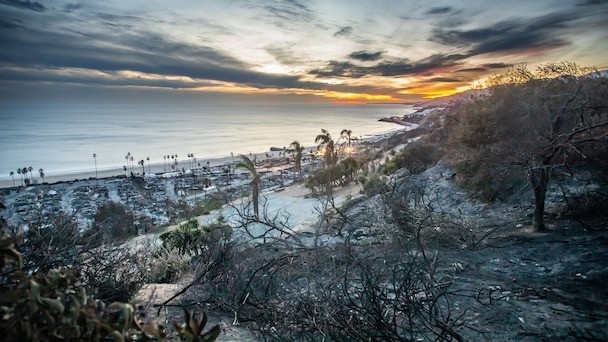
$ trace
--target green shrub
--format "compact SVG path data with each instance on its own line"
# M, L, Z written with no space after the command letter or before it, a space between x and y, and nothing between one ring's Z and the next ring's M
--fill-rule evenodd
M409 170L411 174L418 174L433 166L441 159L442 155L439 145L433 143L423 138L418 140L407 145L403 151L403 167L405 167Z
M394 173L405 165L405 160L403 154L399 154L394 157L395 158L389 159L387 156L387 159L383 167L383 173L386 175L390 175Z
M217 221L208 225L200 226L196 219L192 219L178 227L177 229L161 234L159 238L163 241L163 246L169 250L177 250L179 254L186 254L193 256L205 254L208 249L209 245L221 242L222 240L226 241L231 238L232 230L221 216Z
M185 310L184 324L174 323L177 335L168 335L163 326L154 320L143 321L136 315L134 306L127 303L115 302L108 305L87 293L86 289L82 286L78 272L71 268L63 268L53 269L45 273L36 273L29 276L22 268L23 258L14 245L15 238L9 236L0 229L0 274L3 274L0 290L0 333L3 340L12 341L129 341L172 340L183 339L193 341L214 341L220 334L220 328L216 325L207 332L203 333L206 322L204 313L200 320L196 319L192 313Z
M225 203L224 199L222 199L215 197L210 198L196 203L195 207L193 210L193 215L195 216L208 215L211 211L221 209Z
M378 174L374 173L367 177L363 184L363 189L366 195L370 197L386 192L386 184L382 178Z
M155 283L172 283L178 280L190 267L187 257L174 250L169 250L163 247L162 247L150 253L152 257L148 264L148 281Z

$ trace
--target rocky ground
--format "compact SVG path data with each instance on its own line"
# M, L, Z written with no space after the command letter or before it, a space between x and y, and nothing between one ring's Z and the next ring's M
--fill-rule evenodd
M608 340L608 290L604 282L608 279L608 218L605 213L592 211L576 217L569 215L561 189L554 184L548 192L546 225L548 229L543 233L532 232L531 225L532 200L526 188L510 202L489 204L471 199L456 183L452 172L440 162L438 165L401 183L400 193L411 197L415 189L424 189L426 201L437 212L445 212L449 217L458 218L461 225L468 230L468 234L461 235L457 243L449 239L448 243L432 244L441 259L438 273L451 281L450 292L454 294L454 315L462 314L467 326L462 331L467 340L514 341ZM576 199L583 192L599 187L587 177L579 177L576 184L568 180L570 195Z

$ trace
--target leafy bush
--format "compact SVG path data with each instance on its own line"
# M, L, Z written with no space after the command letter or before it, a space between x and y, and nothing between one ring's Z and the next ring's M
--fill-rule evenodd
M208 250L210 245L229 240L232 233L231 227L229 227L222 216L217 221L208 225L200 226L196 219L192 219L178 227L177 229L161 234L160 238L163 242L163 246L169 250L177 250L179 254L187 254L191 256L196 256L205 254Z
M125 204L114 202L107 202L99 206L94 216L93 226L86 232L85 237L90 237L94 243L98 245L124 239L128 237L137 235L137 230L134 223L135 219L132 211Z
M154 283L172 283L178 280L190 267L188 258L174 250L169 250L163 247L156 249L151 253L151 259L147 263L148 281Z
M87 293L86 289L80 285L80 277L77 271L71 268L60 268L28 275L22 269L23 258L14 245L15 238L9 236L0 229L0 274L4 274L0 288L0 334L4 340L51 341L69 340L74 341L134 341L186 339L192 341L213 341L220 335L220 328L216 325L207 332L203 332L207 320L204 314L200 320L196 319L193 314L185 310L184 324L174 323L177 335L173 336L168 335L163 326L154 320L143 321L135 313L134 307L127 303L115 302L108 305Z
M389 154L394 158L387 158L387 160L383 166L383 173L386 175L390 175L402 168L407 168L411 174L417 174L422 172L434 165L442 158L442 152L438 144L430 141L430 139L424 137L409 144L403 149L402 153L397 154L393 153Z
M363 183L363 189L365 193L369 198L377 194L380 194L386 191L386 184L382 178L378 174L374 173L367 177L367 178Z
M193 216L207 215L214 210L221 209L225 203L225 199L216 197L212 197L201 202L197 202L193 211Z
M312 196L317 196L323 193L330 191L332 186L344 186L355 180L357 172L363 167L364 163L362 160L351 157L349 157L334 165L330 165L316 172L307 179L306 186L311 190Z
M422 138L407 145L403 151L403 167L405 167L413 174L418 174L433 166L441 159L442 155L439 145L433 143L427 139Z
M383 173L386 175L390 175L392 174L401 168L405 166L405 160L403 154L398 154L400 155L397 155L393 158L388 158L383 166Z

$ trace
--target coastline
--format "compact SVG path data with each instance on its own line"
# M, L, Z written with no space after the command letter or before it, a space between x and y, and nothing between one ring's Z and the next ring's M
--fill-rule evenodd
M80 180L95 180L96 176L96 169L77 170L45 174L45 182L43 184L37 170L32 171L34 185L52 184L64 182L70 182ZM197 164L200 163L201 167L206 166L208 161L210 167L216 167L226 165L231 165L239 161L241 153L235 153L234 156L225 156L206 158L197 158ZM360 143L375 143L391 137L404 131L404 126L396 125L397 127L393 129L373 135L367 136L360 140ZM122 166L97 169L97 179L108 179L120 177L125 177L125 172ZM167 163L145 163L144 167L145 173L158 174L172 172ZM0 189L11 188L27 188L27 186L21 186L21 176L15 173L14 182L15 186L13 186L13 178L5 176L0 177ZM282 151L272 151L270 145L267 152L259 152L250 154L256 156L258 161L267 159L267 154L271 158L277 158ZM184 169L191 170L191 160L181 158L178 162L178 170ZM135 165L132 170L136 174L141 174L142 169L142 165ZM305 146L306 151L317 146ZM28 174L25 178L30 178Z

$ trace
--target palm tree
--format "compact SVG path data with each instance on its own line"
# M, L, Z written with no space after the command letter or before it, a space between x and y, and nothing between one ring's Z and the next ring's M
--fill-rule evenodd
M347 129L343 129L341 132L341 137L345 138L347 142L347 147L349 147L350 149L352 141L357 140L356 137L352 137L352 130Z
M346 139L346 146L350 147L350 143L353 139L354 140L351 136L353 133L354 132L349 129L343 129L341 133L340 131L340 135L341 137Z
M151 172L150 157L146 157L146 159L148 163L148 168L150 174Z
M297 141L293 141L290 145L290 146L294 151L295 155L294 157L294 161L295 167L298 173L298 178L301 178L302 174L302 169L301 165L302 157L302 152L304 151L304 147Z
M41 178L42 178L42 182L44 183L45 173L43 168L41 168L38 170Z
M145 173L145 162L143 159L139 161L138 164L141 165L142 169L142 177Z
M15 174L12 170L9 175L12 177L13 183L13 187L17 186L15 184L15 182L14 174Z
M32 174L33 168L31 165L30 168L29 166L27 170L30 174L30 181L33 185L33 176Z
M335 149L335 144L330 134L326 129L322 129L322 134L317 135L315 139L315 143L324 148L324 157L326 165L327 166L335 165L337 157Z
M127 169L129 169L130 163L129 165L129 161L131 157L131 153L129 151L125 157Z
M92 153L94 154L92 155L94 159L95 165L95 172L96 186L98 186L98 177L97 166L96 157L97 157L96 153Z
M259 217L259 199L260 187L261 179L255 167L256 157L254 157L253 161L245 155L240 155L241 161L236 164L236 168L241 168L245 169L249 172L252 179L251 183L252 193L252 200L254 208L254 214L256 219L260 218Z
M23 167L21 170L22 178L24 178L23 181L25 185L29 184L29 180L27 180L28 167Z
M21 170L21 168L19 168L18 167L17 172L20 176L21 182L21 186L23 186L23 176Z

